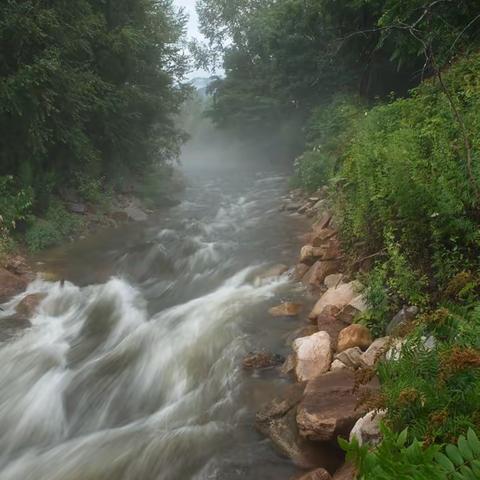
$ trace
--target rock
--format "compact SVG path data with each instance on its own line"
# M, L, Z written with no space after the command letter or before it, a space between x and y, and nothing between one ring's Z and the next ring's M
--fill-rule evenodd
M291 346L294 341L299 338L310 336L319 331L319 330L316 325L305 325L288 334L286 341L287 346Z
M293 344L293 349L296 355L296 365L295 372L299 381L308 381L326 372L330 369L332 358L332 348L330 336L325 332L319 332L310 336L297 339Z
M314 231L314 236L311 242L312 246L316 247L320 247L328 245L330 240L338 234L339 233L335 230L327 228L323 229Z
M311 245L306 245L302 247L300 254L300 263L304 263L308 265L312 265L319 259L324 255L325 248L321 247L314 247Z
M296 364L296 358L294 354L292 353L287 356L287 358L280 369L281 373L287 375L294 372Z
M333 477L333 480L355 480L356 478L357 473L356 469L353 464L349 463L346 463L337 471Z
M337 272L340 266L339 262L334 260L326 261L321 260L314 263L303 277L302 281L306 286L317 287L321 287L323 284L326 277L332 273Z
M366 350L372 343L372 338L370 332L367 327L359 324L354 324L347 327L341 331L338 337L337 352L342 352L346 350L354 347L358 347L363 350Z
M310 319L316 319L322 312L325 307L329 305L335 306L340 310L353 301L358 295L357 290L359 286L358 282L353 282L341 284L335 287L330 288L323 294L315 305L309 316Z
M308 271L310 267L308 265L301 263L300 263L296 265L294 269L293 276L299 282Z
M300 479L297 480L332 480L332 478L328 471L323 468L319 468L304 475L298 478Z
M314 232L318 232L326 228L330 225L332 219L332 215L328 212L324 212L321 217L312 227Z
M346 365L339 360L335 360L332 362L331 369L329 369L333 372L340 370L346 369L347 367Z
M322 260L340 260L343 256L341 251L341 247L340 242L337 238L331 238L326 246L321 247L325 249L323 253Z
M334 306L327 306L324 310L321 315L318 316L316 321L317 323L318 331L323 331L327 332L330 336L332 343L335 347L337 345L339 333L349 325L337 318L338 309Z
M409 307L403 307L393 318L388 325L386 329L387 336L388 335L399 333L401 329L409 324L417 315L419 311L417 306L411 306Z
M280 317L284 316L289 317L297 316L302 310L302 305L300 304L289 302L285 302L280 305L273 307L269 310L270 315L276 317Z
M392 338L390 343L389 344L390 347L385 356L386 360L393 360L395 361L400 359L401 357L401 352L403 347L405 343L405 340L397 338Z
M14 274L20 276L24 275L33 277L31 269L28 265L24 257L19 255L15 255L8 258L5 264L5 269Z
M352 324L354 320L360 316L362 312L353 305L349 304L344 307L343 307L339 313L338 312L337 318L347 324Z
M327 288L334 288L341 284L344 277L345 276L341 273L333 273L335 274L330 274L324 279L324 283Z
M302 398L305 384L294 384L289 387L282 394L260 409L256 416L255 426L261 433L269 438L280 453L290 458L300 468L310 469L319 466L322 459L318 459L318 452L312 444L299 435L296 423L296 407Z
M132 204L125 208L124 211L130 220L137 222L142 222L147 220L148 218L147 214L140 208L137 206Z
M380 429L381 422L385 417L385 412L383 411L378 412L374 411L371 411L357 421L350 434L350 441L356 438L360 446L367 444L372 446L376 446L381 442L382 436Z
M260 274L258 278L263 279L268 279L278 277L282 275L286 272L288 271L288 267L286 265L282 264L277 264L267 269L263 272Z
M366 366L363 360L362 355L363 353L361 349L357 347L353 347L343 351L335 355L335 359L343 363L347 367L355 370L361 367L365 367Z
M33 293L35 294L30 294L24 297L19 303L16 307L16 312L23 317L28 319L32 317L40 304L47 296L45 293Z
M110 216L115 222L121 223L125 223L129 221L129 217L125 211L121 210L118 210L111 213Z
M27 280L21 276L13 274L13 273L3 268L0 268L0 303L3 303L8 300L12 297L20 293L27 288Z
M351 430L358 419L366 413L365 408L359 406L359 401L369 392L378 391L379 387L378 379L374 378L368 385L361 385L355 388L354 373L347 369L332 372L316 377L307 384L303 399L298 406L297 419L300 434L306 438L319 441L334 441L340 435L348 439Z
M264 352L249 353L243 360L242 364L245 369L262 369L271 368L278 365L282 364L285 360L282 356L275 354Z
M362 353L362 359L365 364L370 367L374 366L377 362L379 360L385 356L391 344L391 337L383 337L375 340L369 347L366 352Z
M76 202L68 204L68 208L71 213L79 214L84 216L87 212L87 208L85 204L80 202Z

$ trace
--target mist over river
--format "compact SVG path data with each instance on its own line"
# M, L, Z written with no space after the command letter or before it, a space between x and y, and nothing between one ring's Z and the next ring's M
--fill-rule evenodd
M53 272L66 282L33 281L26 292L5 305L0 317L0 480L87 480L284 479L295 471L288 460L281 458L253 427L255 411L289 382L273 370L254 375L241 369L242 357L250 351L265 349L284 356L288 352L287 336L295 327L295 321L268 317L267 309L283 299L294 299L302 293L286 276L261 281L259 275L274 263L292 264L301 243L297 236L305 230L305 220L279 212L280 198L287 190L287 173L267 167L197 167L186 168L187 188L179 206L156 213L147 222L131 224L48 252L41 257L41 270ZM46 292L46 297L29 325L12 323L15 306L27 293Z

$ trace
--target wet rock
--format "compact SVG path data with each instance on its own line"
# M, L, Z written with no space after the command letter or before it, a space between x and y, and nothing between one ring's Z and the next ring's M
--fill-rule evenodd
M329 275L333 273L338 271L340 265L338 261L333 260L325 261L321 260L314 263L303 277L302 281L306 286L315 287L319 288L323 286L325 278Z
M322 312L325 307L331 305L336 307L340 310L352 302L359 296L358 290L359 286L358 282L342 283L335 287L330 288L323 294L315 305L309 316L310 319L316 319Z
M318 332L319 330L316 325L304 325L292 332L287 336L286 343L288 346L292 345L292 344L296 339L313 335L313 334Z
M312 265L318 260L323 257L325 251L325 247L314 247L311 245L306 245L301 248L300 254L300 263L304 263L308 265Z
M280 369L281 373L285 374L286 375L293 373L294 373L295 368L296 364L296 358L294 354L289 354Z
M12 297L20 293L27 288L28 281L22 276L16 275L9 271L3 268L0 268L0 303L3 303L8 300Z
M356 438L360 446L367 444L372 446L376 446L381 442L382 436L380 428L380 424L385 417L385 412L383 411L378 412L374 411L371 411L357 421L350 434L350 441Z
M293 276L299 282L308 271L310 267L308 265L301 263L300 263L296 265L294 269Z
M326 372L330 369L332 358L332 348L330 336L325 332L319 332L310 336L297 339L293 344L293 349L296 355L296 365L295 372L299 381L308 381Z
M353 372L346 369L329 373L316 377L307 384L303 399L298 406L297 419L300 434L306 438L321 441L333 441L340 435L347 439L356 421L366 413L365 408L359 406L359 401L369 392L379 390L379 384L378 379L374 379L367 385L362 385L354 389L355 381Z
M121 210L117 211L115 211L110 214L110 216L115 222L120 223L125 223L129 221L129 217L125 211Z
M298 478L298 480L331 480L332 478L328 471L323 468L319 468L319 469L314 470Z
M242 364L244 368L248 370L255 369L262 369L271 368L282 364L286 360L281 356L276 354L265 352L257 352L248 354L243 360Z
M288 267L286 265L282 264L278 264L271 267L266 270L260 275L259 276L260 279L266 279L278 277L288 271Z
M341 370L348 368L346 365L339 360L335 360L332 362L331 369L329 369L333 372Z
M33 317L41 302L48 296L44 293L33 293L35 294L30 294L23 298L16 307L16 312L23 317L28 319Z
M371 367L375 365L380 359L384 358L391 345L391 337L383 337L375 340L363 354L362 359L365 364L366 365Z
M362 355L363 353L361 349L357 347L353 347L355 348L350 348L339 353L335 355L335 359L343 363L347 367L355 370L361 367L365 367L366 366L363 360Z
M350 463L346 463L338 470L337 471L333 477L333 480L355 480L356 478L357 472L355 466Z
M280 305L273 307L269 310L270 315L277 317L283 317L281 316L289 317L293 317L298 315L302 310L302 305L300 304L289 302L285 302Z
M317 326L319 331L326 331L330 336L333 345L337 345L338 340L338 336L341 331L350 324L344 322L337 317L338 309L334 306L327 306L323 311L317 318Z
M341 331L338 337L337 352L342 352L346 350L354 347L358 347L363 350L366 350L372 343L372 338L370 332L367 327L359 324L354 324L347 327Z
M321 466L334 472L338 465L339 452L337 447L328 444L324 445L311 442L299 435L296 419L296 409L303 396L305 384L295 384L288 387L283 393L263 407L256 415L256 427L261 433L269 438L280 453L290 458L299 467L305 469L313 469Z
M413 321L419 312L418 307L414 306L408 307L403 307L393 318L388 325L386 329L387 335L397 334L412 321Z
M338 286L338 285L342 283L344 276L342 273L332 273L334 274L330 274L324 279L324 283L327 288L334 288Z

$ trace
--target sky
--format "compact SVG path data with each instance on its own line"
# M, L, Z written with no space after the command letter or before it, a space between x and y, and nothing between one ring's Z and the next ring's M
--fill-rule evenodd
M198 18L196 13L195 6L196 0L174 0L175 5L179 7L184 7L189 16L189 20L187 28L187 35L189 39L193 37L198 39L203 40L203 37L199 31L198 26ZM202 70L198 70L191 72L188 76L189 78L202 77L207 77L210 75L208 73Z

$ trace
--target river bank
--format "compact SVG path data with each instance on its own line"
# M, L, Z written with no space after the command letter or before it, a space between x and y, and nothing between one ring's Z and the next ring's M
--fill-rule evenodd
M290 376L294 382L291 387L260 409L256 418L257 429L271 440L278 450L300 468L310 472L294 477L303 480L354 480L355 470L351 464L342 464L343 455L338 446L338 437L358 440L360 444L376 444L381 440L380 423L384 413L368 407L371 399L378 394L380 386L375 374L375 365L382 358L393 355L398 342L393 336L374 339L368 328L355 322L368 308L362 293L363 287L355 278L359 268L368 268L368 258L353 265L347 263L340 243L338 229L328 204L328 192L324 189L310 196L297 189L284 198L282 210L309 218L312 229L303 236L304 244L299 252L298 263L288 269L292 281L301 283L305 290L304 298L298 303L285 302L269 310L270 316L296 318L297 329L291 335L291 352L280 369L281 374ZM265 354L253 354L245 359L246 368L260 368L271 367L275 359L269 364L265 359ZM401 313L391 321L388 331L392 332L402 324L408 312ZM308 310L314 298L313 308Z

